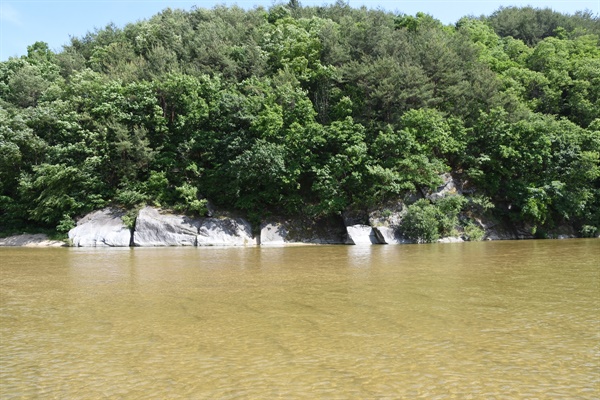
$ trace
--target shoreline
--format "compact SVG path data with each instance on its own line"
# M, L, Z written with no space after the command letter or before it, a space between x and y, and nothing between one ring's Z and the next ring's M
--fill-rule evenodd
M296 242L274 243L259 245L249 245L243 246L223 245L219 246L215 245L203 246L175 246L171 245L153 246L74 246L69 244L67 240L52 240L45 234L29 234L26 233L17 235L9 236L0 239L0 247L26 247L30 248L69 247L100 247L111 248L115 247L126 248L147 248L200 247L241 248L239 247L252 248L258 248L262 247L267 248L290 247L316 246L329 245L356 246L356 244L340 243L316 243ZM489 238L481 241L508 241L513 240L517 241L528 240L556 240L579 239L593 239L595 238L583 238L564 235L559 235L558 237L546 238L529 238L493 239ZM444 237L439 239L436 243L448 244L451 243L465 243L470 242L454 237ZM394 245L419 244L417 243L395 243L393 244L367 244L372 246L383 245ZM596 237L595 239L600 239L600 237Z

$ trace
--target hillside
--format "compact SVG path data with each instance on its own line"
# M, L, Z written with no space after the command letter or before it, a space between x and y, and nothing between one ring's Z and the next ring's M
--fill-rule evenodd
M206 214L207 199L218 208L233 211L256 221L273 214L320 218L356 210L368 210L402 200L417 218L439 219L460 211L465 218L450 222L469 226L468 216L488 213L501 220L528 225L539 234L566 223L583 236L596 235L600 226L600 19L586 12L566 16L548 9L504 8L487 17L462 19L455 25L445 26L427 14L398 15L378 10L354 9L340 2L325 7L303 7L293 0L288 4L246 11L237 7L195 8L188 11L167 9L152 18L119 28L111 25L73 40L56 54L42 41L30 45L27 55L0 63L0 232L47 229L66 233L84 213L110 205L135 210L149 203L192 215ZM441 183L440 175L449 172L463 184L462 194L439 202L415 198Z

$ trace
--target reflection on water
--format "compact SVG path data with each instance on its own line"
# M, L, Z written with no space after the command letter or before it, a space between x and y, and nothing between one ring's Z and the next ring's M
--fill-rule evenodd
M599 398L600 377L600 240L568 240L389 246L319 246L260 248L0 249L0 398L306 398Z

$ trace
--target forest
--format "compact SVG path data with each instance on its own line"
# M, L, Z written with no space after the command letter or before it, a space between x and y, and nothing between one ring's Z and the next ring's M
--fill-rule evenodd
M426 14L409 15L365 8L353 8L340 0L328 6L306 7L293 0L287 3L247 10L236 7L167 9L149 19L118 27L112 24L72 40L56 53L43 42L32 43L24 56L0 62L0 233L43 230L66 233L83 214L110 205L133 211L148 203L191 215L206 215L208 202L257 222L271 214L317 218L382 207L393 201L406 202L413 225L426 218L438 220L457 213L489 213L502 220L529 224L539 235L559 225L571 225L580 236L596 236L600 227L600 18L587 10L568 15L547 9L504 7L487 16L467 16L448 26ZM464 183L463 194L438 202L414 197L440 184L440 175L449 172Z

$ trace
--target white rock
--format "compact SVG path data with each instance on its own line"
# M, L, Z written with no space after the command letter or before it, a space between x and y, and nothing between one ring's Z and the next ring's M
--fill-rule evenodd
M252 232L251 225L245 220L241 218L206 218L201 220L198 230L197 241L197 246L255 246L257 243L256 239L252 237Z
M357 224L355 225L351 225L346 227L348 235L348 244L362 245L365 244L378 244L380 243L376 236L374 231L372 227L368 225Z
M195 246L197 242L198 227L200 222L185 216L159 212L159 210L153 207L147 206L140 211L137 217L133 237L133 246L146 247L173 246Z
M396 229L392 227L384 226L374 227L373 229L376 236L379 242L383 244L407 244L412 242L403 238L398 234Z
M260 235L260 244L268 246L271 245L282 245L286 243L288 239L289 232L285 226L279 223L269 222L262 225Z
M465 242L463 241L465 240L460 237L443 237L438 240L439 243L456 243Z
M77 222L77 226L69 231L68 236L71 241L73 246L78 247L129 247L131 240L131 232L124 224L122 220L124 213L116 209L110 208L107 208L90 213Z

